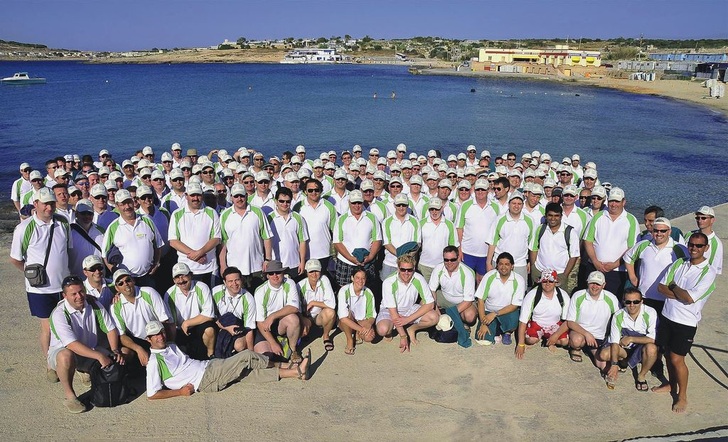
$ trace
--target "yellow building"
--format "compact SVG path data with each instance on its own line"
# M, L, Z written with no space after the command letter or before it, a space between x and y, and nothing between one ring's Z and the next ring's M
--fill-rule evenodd
M521 62L533 63L551 65L555 67L562 65L572 66L597 67L601 66L601 53L598 51L591 51L571 50L565 45L559 45L555 47L547 49L501 49L491 48L479 50L478 62L482 63L505 64L511 64Z

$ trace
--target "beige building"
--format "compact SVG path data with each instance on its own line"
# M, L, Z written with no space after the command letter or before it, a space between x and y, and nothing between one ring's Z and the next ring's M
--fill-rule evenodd
M567 45L558 45L553 48L543 49L504 49L488 48L479 50L478 62L489 64L510 64L522 62L550 65L556 67L563 65L570 66L597 67L601 66L601 53L597 51L570 50Z

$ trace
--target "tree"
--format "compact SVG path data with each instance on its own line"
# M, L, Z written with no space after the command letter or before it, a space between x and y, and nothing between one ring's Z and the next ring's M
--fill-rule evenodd
M236 43L240 46L242 47L247 41L248 40L244 37L241 37L237 39Z

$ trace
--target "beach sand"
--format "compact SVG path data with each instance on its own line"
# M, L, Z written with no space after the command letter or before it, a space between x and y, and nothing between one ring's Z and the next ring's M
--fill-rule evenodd
M71 415L64 409L61 385L45 382L45 362L38 352L37 322L29 317L20 273L8 263L9 234L2 234L0 252L5 258L0 263L0 331L0 360L2 364L0 412L4 417L0 432L1 440L78 439L252 440L458 440L615 440L629 437L687 432L726 424L725 411L728 400L728 345L724 322L728 316L727 275L720 276L717 289L707 303L688 364L690 371L689 411L682 416L672 413L670 395L637 392L629 373L621 374L614 391L608 390L598 372L587 360L579 364L570 361L564 349L552 354L544 348L529 348L523 361L515 360L512 346L459 348L456 344L438 344L421 334L419 343L410 353L401 355L396 342L359 346L355 356L344 355L345 337L335 336L336 351L326 354L319 339L310 346L315 362L311 381L288 380L262 385L241 383L217 394L196 394L191 397L149 402L143 395L130 404L111 409L95 409L80 415ZM717 207L717 230L724 243L728 240L728 203ZM692 214L677 219L674 224L685 230L695 228ZM79 394L86 391L77 378L76 387ZM658 383L654 377L647 377L651 387Z

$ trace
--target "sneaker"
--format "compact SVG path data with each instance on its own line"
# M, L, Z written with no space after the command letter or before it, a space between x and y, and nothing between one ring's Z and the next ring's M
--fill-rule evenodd
M55 383L59 382L59 379L55 370L48 368L47 367L46 377L48 381L48 382Z
M505 345L511 345L512 341L512 335L509 333L507 333L502 335L502 344Z
M79 376L83 385L87 387L91 386L91 379L90 374L81 372L79 372Z
M70 413L77 414L86 411L86 407L76 398L71 399L64 399L64 403Z
M501 336L496 336L494 339L494 343L497 344L502 342L502 340Z

